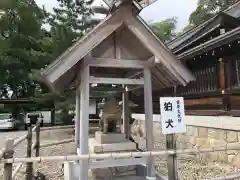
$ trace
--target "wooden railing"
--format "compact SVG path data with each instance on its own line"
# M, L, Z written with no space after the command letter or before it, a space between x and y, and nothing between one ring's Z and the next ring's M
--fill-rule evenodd
M215 91L219 89L218 73L219 73L217 66L213 66L211 67L207 67L203 69L198 70L193 72L194 77L195 75L196 81L191 82L185 87L182 86L178 87L177 92L177 94L182 95L194 94L204 92L208 92Z
M46 147L60 144L67 143L74 141L74 139L70 139L43 144L40 144L40 132L45 130L73 128L73 126L58 127L54 127L44 128L40 129L40 125L38 122L35 127L29 126L27 134L15 140L10 139L5 142L5 148L0 151L0 164L4 164L4 180L10 180L14 179L17 173L25 163L27 164L26 169L26 180L32 180L36 171L37 167L33 167L33 163L37 165L38 162L49 162L53 161L58 162L69 162L76 161L87 160L91 163L91 160L100 160L128 158L134 161L134 158L139 159L139 157L161 156L165 156L189 154L195 154L204 153L225 151L240 150L240 144L228 144L224 146L216 147L205 148L183 149L172 149L156 151L123 152L117 153L92 154L80 155L54 156L40 156L39 151L41 147ZM14 157L14 148L18 146L18 145L25 140L27 140L27 157ZM240 173L230 175L211 179L208 180L220 180L235 179L240 178ZM36 138L35 143L32 143L32 136L33 132L36 132ZM13 164L18 162L18 166L13 170ZM35 150L35 157L31 156L33 150ZM161 176L157 174L157 176Z
M11 139L8 139L5 144L5 148L1 149L0 152L0 158L1 162L4 162L4 180L11 180L15 178L18 172L24 164L25 162L26 164L26 180L32 180L34 176L34 171L33 162L29 161L29 162L24 161L20 162L19 163L15 169L13 171L13 162L11 163L5 161L8 159L12 159L14 156L14 149L20 144L24 141L27 140L27 151L26 158L30 159L34 157L32 157L32 151L35 150L35 156L34 158L39 157L40 153L40 148L43 147L47 147L61 144L65 143L69 143L74 141L74 138L70 139L43 144L40 144L40 131L43 131L57 129L66 129L75 127L73 125L69 126L51 127L41 128L40 130L40 124L41 123L37 122L36 126L33 127L30 125L26 134L19 138L15 140ZM32 137L34 136L32 136L35 131L36 135L35 143L32 143L33 138ZM35 169L37 168L36 166Z
M11 144L10 145L5 151L11 154L12 155L7 158L6 156L2 161L1 159L0 163L4 163L4 180L12 180L13 175L11 175L12 171L12 164L15 163L26 163L30 165L33 163L42 162L47 162L51 161L60 162L68 162L73 161L88 160L88 161L92 160L96 160L126 158L130 158L130 159L142 157L159 156L181 155L186 154L193 154L206 153L224 151L236 150L240 150L240 145L238 144L222 146L220 147L202 148L171 150L152 151L138 152L127 152L113 153L95 154L79 155L57 156L36 157L18 158L14 158L12 157L13 151L12 149L13 145L13 141L8 140L6 144L7 145ZM211 180L223 180L240 178L240 173L230 175L216 178L208 179ZM26 172L29 178L32 177L32 173L30 172L30 168L29 166L28 172ZM53 146L57 143L52 143ZM16 170L14 171L17 171L17 167Z

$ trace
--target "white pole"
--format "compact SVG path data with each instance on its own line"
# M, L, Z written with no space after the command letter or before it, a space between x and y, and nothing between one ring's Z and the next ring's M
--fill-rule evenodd
M122 103L123 109L122 107L123 113L123 132L125 135L126 139L128 139L129 141L130 135L129 128L130 124L129 117L129 108L128 93L126 90L126 86L124 84L123 88L124 86L124 91L122 95Z
M89 66L86 66L82 71L81 76L80 93L81 91L80 97L81 95L80 104L80 143L79 154L82 155L87 155L88 153L88 140L89 120ZM80 173L79 180L87 180L88 178L88 160L81 160L80 162L79 160L80 166Z
M153 116L152 97L152 89L151 76L151 72L149 68L144 68L144 96L145 114L145 123L146 141L146 145L147 151L152 151L154 146L153 129ZM149 156L147 162L147 179L154 179L155 175L153 173L153 157Z
M80 140L80 90L78 86L76 89L76 101L75 116L75 142L77 150L76 154L78 151L78 149L80 145L79 138Z

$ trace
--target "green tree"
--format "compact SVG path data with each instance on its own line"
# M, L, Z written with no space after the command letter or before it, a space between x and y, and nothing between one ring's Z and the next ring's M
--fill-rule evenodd
M191 14L189 18L189 24L192 26L196 26L202 23L207 20L211 17L223 10L230 6L231 5L239 1L240 0L198 0L197 8Z
M169 18L162 21L161 22L151 23L150 24L152 28L155 33L161 40L165 42L170 40L174 38L175 36L176 38L176 33L175 33L177 21L177 18L175 17L171 18Z
M91 1L79 1L77 5L75 1L76 0L58 0L59 4L59 8L55 8L53 9L54 13L50 14L49 12L49 17L47 20L51 27L50 31L52 47L48 50L50 50L52 55L52 59L55 59L78 39L82 37L88 29L92 27L92 25L88 20L92 13L89 5L93 2Z
M55 104L59 101L64 101L68 99L68 94L64 92L49 92L49 90L42 81L35 77L37 73L43 68L55 59L79 38L84 35L87 30L93 26L87 19L91 14L91 10L89 6L92 2L81 1L77 6L74 0L58 0L59 4L59 8L55 8L53 13L47 13L44 9L37 6L34 0L0 0L0 7L0 68L2 75L0 78L0 97L10 98L8 95L10 90L13 91L14 96L21 97L30 97L36 100L40 104L35 105L16 107L17 109L21 109L22 107L32 110L37 109L44 100L45 104ZM43 24L48 24L49 29L45 30ZM65 101L69 104L72 102Z
M23 0L3 0L0 4L0 10L2 14L0 18L0 62L0 68L2 75L0 79L1 91L1 96L7 96L7 91L12 90L15 96L20 96L24 97L34 93L36 84L28 79L28 73L30 73L32 69L38 69L42 67L44 63L45 52L41 43L41 39L44 37L44 32L42 28L42 24L44 19L44 11L36 5L35 1Z
M0 3L0 13L1 11L0 20L0 66L1 75L0 80L0 98L9 98L9 91L12 91L14 97L26 97L33 96L36 90L38 90L38 84L30 79L28 75L32 69L38 69L44 66L46 62L44 47L42 43L42 40L45 35L45 31L41 28L45 18L45 13L43 9L39 8L36 4L34 0L1 0ZM9 105L8 107L11 111L16 113L22 109L23 105Z
M53 13L48 13L46 22L50 25L50 29L47 36L43 39L43 43L46 48L46 52L48 52L48 59L50 59L49 63L55 59L69 47L85 34L91 27L95 25L96 21L93 23L88 19L92 14L90 7L91 1L80 1L77 5L74 0L58 0L59 4L59 7L53 9ZM38 94L35 99L42 102L45 101L51 102L54 104L55 108L62 111L61 115L64 120L66 120L66 117L72 117L68 114L69 110L73 110L75 101L75 93L67 90L64 90L60 92L46 92L43 94ZM39 79L38 70L34 70L31 77L41 83L41 79Z

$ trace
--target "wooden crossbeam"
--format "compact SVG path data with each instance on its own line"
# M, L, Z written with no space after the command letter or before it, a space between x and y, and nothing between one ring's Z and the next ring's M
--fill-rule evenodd
M122 26L123 22L121 19L121 11L119 11L114 14L107 16L103 22L99 24L87 34L78 41L71 47L66 51L56 60L44 70L44 74L45 74L49 82L54 82L59 78L71 68L79 61L89 53L92 49L96 47L103 41L111 34L121 26Z
M90 83L105 84L118 84L133 85L142 85L144 84L144 80L142 79L134 79L118 78L110 78L96 77L92 77L91 75L89 83L90 81Z
M120 87L93 87L95 88L91 88L90 91L91 92L107 92L105 91L112 92L123 92L124 90L124 88Z
M153 64L153 62L146 61L140 60L132 60L122 59L104 58L98 58L90 57L92 58L87 60L86 65L90 66L99 67L119 68L128 68L139 69L143 69L145 67L152 66Z

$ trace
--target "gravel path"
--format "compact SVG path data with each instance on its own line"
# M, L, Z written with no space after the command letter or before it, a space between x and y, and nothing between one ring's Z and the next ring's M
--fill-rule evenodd
M199 180L218 176L222 176L236 171L234 168L225 164L214 162L207 162L201 159L194 156L183 156L178 158L178 165L180 180ZM63 167L61 163L51 162L41 163L37 165L40 172L45 174L49 180L63 180ZM73 137L73 133L71 129L66 130L59 130L45 131L41 132L41 143L45 143L59 140L68 139ZM73 143L65 144L44 148L40 150L40 156L46 156L53 155L51 156L73 154L75 148ZM17 131L15 132L0 132L0 148L4 148L4 141L9 138L13 138L15 139L20 137L26 133L26 131ZM156 157L156 167L157 171L163 175L167 175L167 167L166 158L160 157ZM155 138L155 149L161 150L165 148L165 141L164 137L159 136ZM20 157L25 157L26 151L26 146L24 142L16 148L15 152L15 156ZM23 167L20 171L15 179L19 180L24 178L25 167ZM139 140L139 141L143 150L145 146L143 139ZM1 164L0 171L0 180L2 179L3 169ZM32 138L35 139L35 137Z
M202 180L211 178L218 177L237 172L235 168L229 165L222 163L218 162L208 161L200 155L197 156L193 155L180 155L182 156L178 156L177 160L178 166L178 176L180 180ZM167 164L166 157L158 156L156 157L155 158L155 167L158 173L162 175L167 176ZM157 136L156 138L155 136L154 150L165 150L165 140L164 136ZM139 147L144 150L145 148L145 139L137 139L140 145Z

